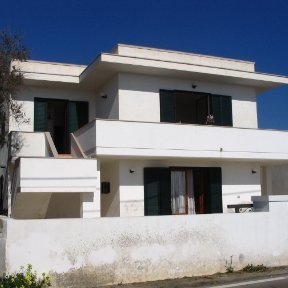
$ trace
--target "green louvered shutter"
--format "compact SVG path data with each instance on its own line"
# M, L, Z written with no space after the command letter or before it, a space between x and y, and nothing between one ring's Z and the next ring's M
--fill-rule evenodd
M222 125L225 126L233 126L232 109L232 97L230 96L224 96L220 97L222 98Z
M169 168L161 168L160 172L159 170L160 180L160 215L170 215L172 214L171 205L171 172Z
M144 204L145 216L160 215L171 215L171 195L170 172L170 168L144 168Z
M222 177L221 168L219 167L210 167L212 168L207 168L208 170L208 189L207 200L206 204L207 212L205 213L223 213L222 194Z
M221 100L221 96L215 95L211 95L211 108L214 118L214 125L221 126L222 126L222 113Z
M81 127L88 123L88 102L73 101L69 101L68 104L68 133L72 133Z
M196 123L194 124L202 124L200 125L206 124L208 112L208 106L209 96L210 94L199 93L195 93L196 97L197 96L201 95L203 97L199 97L197 101L196 99Z
M77 130L79 126L78 121L77 105L76 102L70 102L69 100L68 105L68 133L72 133Z
M160 122L176 122L176 96L174 92L169 90L160 90Z
M214 121L215 121L214 125L223 126L233 126L232 115L232 101L231 96L215 95L211 95L211 99L212 109L214 117Z
M34 131L47 131L47 121L48 117L47 116L48 104L46 100L44 99L35 98L34 101Z
M71 141L70 137L70 133L72 133L88 123L89 115L89 109L88 102L76 101L69 101L68 104L68 109L67 118L68 128L66 132L66 151L70 151L70 141Z

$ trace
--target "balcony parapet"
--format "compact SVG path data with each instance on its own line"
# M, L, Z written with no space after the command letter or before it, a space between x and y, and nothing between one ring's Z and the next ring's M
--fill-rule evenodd
M197 158L202 158L222 160L238 160L273 161L279 163L288 163L288 133L284 131L241 128L171 123L140 122L113 120L95 119L74 133L75 136L81 145L84 151L87 155L99 157L103 156L124 157L158 157Z

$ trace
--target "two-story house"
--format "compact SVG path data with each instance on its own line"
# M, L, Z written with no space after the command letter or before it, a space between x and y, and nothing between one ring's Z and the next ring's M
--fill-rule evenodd
M7 164L1 171L5 180L2 191L4 206L14 218L97 217L194 214L232 212L227 208L227 204L250 203L252 196L273 194L272 166L288 164L288 132L258 129L256 95L288 83L288 78L255 72L254 62L118 44L110 53L103 53L87 66L31 61L20 64L25 77L24 86L16 97L17 101L21 101L30 122L19 126L11 122L10 127L11 133L10 141L18 143L17 150L10 149ZM6 157L3 151L2 162L6 162Z

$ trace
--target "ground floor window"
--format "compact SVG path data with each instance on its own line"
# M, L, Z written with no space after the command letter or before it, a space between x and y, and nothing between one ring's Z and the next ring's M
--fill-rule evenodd
M192 214L221 213L223 212L222 201L222 182L221 167L181 167L159 168L144 168L144 199L145 215L169 215Z

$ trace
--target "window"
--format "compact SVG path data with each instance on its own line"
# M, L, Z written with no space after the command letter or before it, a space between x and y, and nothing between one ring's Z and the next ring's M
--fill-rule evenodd
M148 167L144 169L144 207L146 216L155 215L167 215L194 214L223 213L222 202L222 176L220 167L186 167L156 168Z
M186 123L191 124L201 124L203 125L208 124L222 126L232 126L232 105L231 96L217 95L205 93L173 90L160 90L160 121L163 122Z

